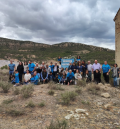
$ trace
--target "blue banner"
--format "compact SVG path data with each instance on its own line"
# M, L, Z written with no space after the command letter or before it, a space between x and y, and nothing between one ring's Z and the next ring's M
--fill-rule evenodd
M69 67L69 64L74 62L74 59L62 59L61 62L61 67L64 68L64 69Z

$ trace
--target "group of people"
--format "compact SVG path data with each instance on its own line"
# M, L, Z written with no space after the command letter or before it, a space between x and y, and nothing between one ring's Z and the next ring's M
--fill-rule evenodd
M114 64L114 67L111 69L110 65L108 65L107 60L106 62L105 60L103 65L100 65L96 59L92 65L90 61L86 62L82 60L81 62L80 57L81 56L78 56L76 61L72 63L70 63L68 68L62 68L60 64L61 64L61 57L58 58L59 66L56 62L54 65L51 61L50 65L44 63L43 61L41 65L40 66L37 62L36 64L31 61L22 63L23 62L19 62L18 66L16 68L15 63L14 65L11 59L9 66L8 64L9 70L9 80L16 86L20 84L27 84L32 83L36 85L40 82L43 83L48 83L49 81L53 81L56 83L62 84L64 85L77 84L77 81L82 79L85 78L87 82L89 82L93 81L97 83L100 83L101 81L101 72L103 73L104 79L106 83L109 83L109 74L111 70L113 73L114 86L117 87L118 85L117 81L120 74L119 67L118 69L117 64ZM23 78L23 74L24 76L24 80L22 80Z

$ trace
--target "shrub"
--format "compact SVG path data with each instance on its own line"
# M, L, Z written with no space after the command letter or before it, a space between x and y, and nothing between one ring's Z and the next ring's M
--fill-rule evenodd
M8 69L8 66L6 65L4 66L2 66L1 69L3 70L4 69Z
M101 90L100 86L97 85L93 83L91 83L91 87L90 85L87 89L91 94L98 95L100 93L97 93Z
M29 107L34 108L35 107L35 103L34 105L33 101L29 101L29 102L26 107Z
M52 81L51 80L48 84L48 88L52 89L50 90L55 89L56 86L54 82Z
M46 103L42 102L37 105L40 107L44 107L46 105L44 104Z
M24 111L20 110L13 109L12 111L11 109L6 112L8 115L15 116L20 116L24 114Z
M5 100L4 99L3 104L8 104L13 102L13 100L11 99L7 99L9 100Z
M86 80L84 79L79 80L77 82L77 86L85 87L86 85Z
M14 95L16 95L20 94L20 92L19 88L15 88L13 92Z
M79 94L82 92L81 88L78 88L74 91Z
M21 94L23 98L27 98L31 96L34 90L33 85L27 85L29 86L24 86L21 90Z
M61 95L61 99L63 104L68 105L72 99L73 102L75 100L77 95L78 95L76 92L72 91L70 92L66 92L62 94Z
M87 101L82 101L82 104L90 105L91 104Z
M54 91L52 90L51 90L47 93L50 95L54 95Z
M13 86L12 85L11 83L1 81L0 83L0 87L1 87L4 93L8 93L9 89Z
M57 120L57 122L55 122L51 121L50 125L45 128L47 129L66 129L67 127L67 122L64 120L61 121Z

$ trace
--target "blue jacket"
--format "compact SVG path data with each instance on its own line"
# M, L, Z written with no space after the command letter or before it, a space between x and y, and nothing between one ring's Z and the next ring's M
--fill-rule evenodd
M48 78L50 81L54 79L53 75L50 75L49 73Z
M53 73L54 65L50 65L49 67L51 68L51 72Z
M34 83L36 86L38 83L39 77L37 76L39 75L36 75L30 79L32 83Z
M15 73L15 83L19 83L19 73Z
M28 65L29 69L29 71L33 71L35 66L35 65L36 64L32 63Z
M78 72L83 72L83 67L81 66L77 66L77 69L80 71Z
M71 79L70 80L74 78L74 73L72 71L71 75L68 71L67 78Z

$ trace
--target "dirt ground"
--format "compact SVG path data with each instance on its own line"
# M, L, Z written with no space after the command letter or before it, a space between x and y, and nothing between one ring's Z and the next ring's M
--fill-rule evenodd
M85 86L84 87L72 85L69 86L65 85L59 85L65 90L52 90L54 91L54 95L53 96L48 94L50 90L50 88L48 88L49 84L44 84L36 85L34 86L34 90L31 97L30 97L26 99L21 96L21 94L17 95L13 95L14 87L15 86L12 87L8 93L3 93L2 89L0 87L0 106L4 107L8 109L12 107L18 109L16 110L21 110L25 113L24 114L19 116L13 116L6 114L6 110L2 110L2 112L0 108L0 129L46 129L46 126L49 126L52 120L56 121L58 119L59 121L63 120L67 120L68 129L120 129L120 89L114 88L107 84L103 85L104 84L99 84L100 89L96 95L96 93L92 93L88 91L88 87L92 86L92 83L90 83ZM61 102L61 94L66 92L69 91L75 91L79 88L81 89L81 93L79 93L74 101L70 101L70 105L63 105ZM71 119L65 119L65 116L69 115L68 110L73 111L77 109L85 109L88 113L90 115L85 116L85 118L76 119L72 117ZM9 100L10 99L14 100L11 103L2 105L4 100ZM31 100L35 105L35 107L26 107ZM100 97L102 93L107 93L110 95L108 98L104 97ZM44 107L39 107L38 104L42 102L46 103ZM105 108L106 103L107 104L111 105L110 106L109 108ZM23 85L16 87L20 89L24 86ZM4 76L8 77L5 73L4 74ZM2 76L3 74L0 74Z

